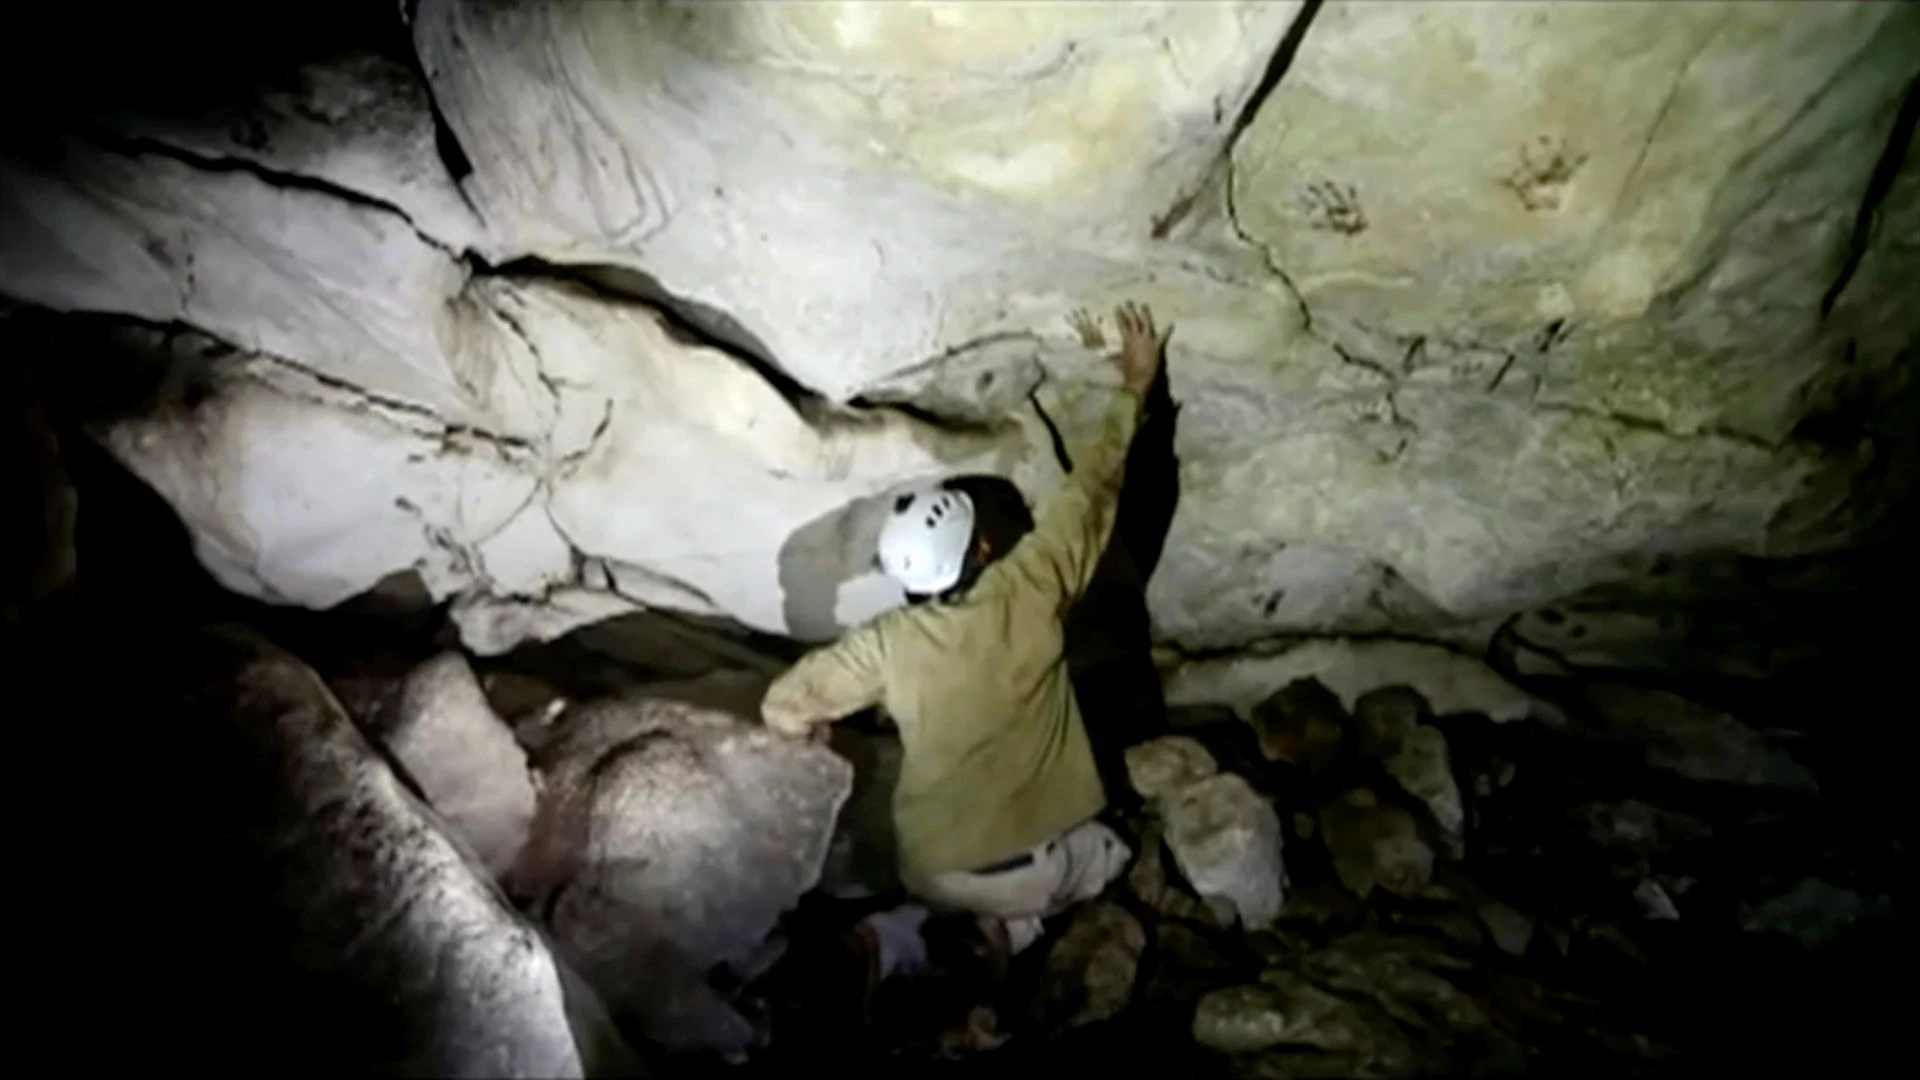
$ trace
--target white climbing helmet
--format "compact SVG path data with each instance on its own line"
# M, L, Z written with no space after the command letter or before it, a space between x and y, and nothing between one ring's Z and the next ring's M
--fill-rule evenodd
M891 515L883 526L877 546L881 570L913 595L937 595L953 587L960 579L974 530L974 510L971 500L963 493L943 488L933 488L897 497Z

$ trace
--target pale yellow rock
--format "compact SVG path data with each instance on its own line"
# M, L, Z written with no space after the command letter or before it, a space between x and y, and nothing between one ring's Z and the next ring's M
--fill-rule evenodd
M1234 151L1239 223L1288 272L1316 313L1406 337L1462 333L1502 348L1562 317L1585 328L1543 376L1552 397L1696 431L1726 425L1776 438L1790 422L1791 393L1821 360L1805 353L1813 311L1908 78L1920 16L1900 5L1697 3L1532 4L1331 2L1322 9L1293 68Z
M114 129L159 143L150 154L71 140L63 157L0 164L0 292L31 307L191 325L248 353L252 382L199 427L161 416L114 449L176 505L220 579L252 595L318 606L413 568L487 651L644 605L722 616L816 641L899 600L867 570L880 506L897 485L975 468L1012 474L1036 501L1057 481L1043 408L1072 454L1115 383L1112 370L1066 326L1069 311L1139 298L1176 329L1168 369L1179 412L1180 506L1149 592L1156 634L1189 649L1222 649L1295 634L1422 633L1478 649L1509 616L1613 585L1645 590L1656 557L1784 560L1844 548L1894 500L1873 481L1894 441L1856 442L1855 403L1878 409L1920 324L1909 294L1919 227L1912 157L1868 223L1857 271L1823 313L1917 59L1920 6L1880 3L1324 3L1266 97L1254 93L1305 6L1299 3L496 3L420 0L408 22L432 99L473 170L455 182L432 150L434 119L408 65L364 60L309 69L311 84L261 97L264 143L224 113ZM754 359L672 340L638 304L487 273L524 256L614 276ZM1617 619L1574 648L1596 663L1641 657L1642 623ZM840 405L860 397L929 409L966 434ZM759 365L799 382L797 407ZM1769 671L1764 652L1731 667Z
M1174 795L1179 789L1218 773L1218 767L1212 757L1198 741L1186 736L1165 736L1127 748L1125 758L1129 779L1136 791L1145 798L1154 799Z

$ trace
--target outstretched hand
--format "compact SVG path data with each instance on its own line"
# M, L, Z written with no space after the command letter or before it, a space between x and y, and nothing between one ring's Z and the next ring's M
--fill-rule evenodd
M1115 314L1121 337L1121 348L1115 359L1121 370L1126 388L1143 396L1148 392L1159 372L1165 346L1172 333L1171 325L1163 331L1156 331L1150 309L1144 305L1130 301L1117 308Z

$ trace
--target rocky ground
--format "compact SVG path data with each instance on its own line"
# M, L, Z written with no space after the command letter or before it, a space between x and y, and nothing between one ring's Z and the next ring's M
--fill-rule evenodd
M325 689L299 661L243 634L241 673L209 676L244 725L261 665L300 708L353 717L368 749L347 753L370 776L392 764L472 869L468 907L492 870L505 890L478 941L538 933L562 971L591 987L598 1029L566 1010L567 1029L624 1045L603 1071L779 1073L805 1065L911 1071L1139 1067L1225 1077L1696 1073L1700 1068L1865 1065L1892 1035L1886 961L1910 943L1902 921L1905 827L1849 787L1873 781L1813 731L1761 730L1661 689L1597 680L1533 681L1541 718L1495 721L1470 711L1437 715L1419 690L1390 684L1344 698L1310 675L1290 681L1242 717L1227 707L1175 707L1169 734L1130 747L1125 760L1141 805L1118 818L1140 853L1120 886L1054 921L1045 939L1011 961L955 924L930 927L933 969L875 985L858 919L894 905L885 828L886 773L898 747L881 725L858 721L835 734L834 749L781 742L732 714L756 701L765 674L724 666L691 676L649 663L630 649L672 663L657 626L633 620L475 667L449 651L404 669L356 636L351 649L316 649ZM422 835L416 823L409 846L380 839L348 867L394 866L388 889L314 862L313 839L288 840L301 881L359 881L371 904L438 911L440 893L419 890ZM296 763L342 753L345 725L319 751L314 728L281 722L281 752ZM396 913L349 937L379 955L426 932ZM415 963L414 1003L429 1014L437 992ZM508 987L506 1009L524 1017L538 993ZM571 1070L496 1063L444 1072ZM329 910L304 932L324 952ZM306 788L303 805L328 807L335 797ZM533 1026L551 1043L558 1013Z
M1871 1061L1892 1013L1874 986L1874 958L1909 941L1895 920L1905 829L1861 819L1822 800L1814 775L1730 717L1647 690L1570 691L1566 726L1426 714L1418 695L1394 687L1362 698L1350 715L1315 683L1294 684L1258 716L1265 729L1205 711L1176 715L1184 733L1135 749L1136 776L1176 785L1128 822L1143 851L1121 889L1064 917L994 992L945 998L929 987L919 1032L874 1017L857 1026L869 1040L837 1039L815 1051L831 1062L861 1044L876 1056L977 1065L1140 1066L1232 1077L1693 1073L1711 1066L1783 1067ZM1275 851L1284 851L1285 902L1259 930L1222 898L1260 891ZM986 1054L964 1037L968 1011L988 1002L1003 1045ZM1215 762L1261 793L1252 803L1207 795ZM1323 724L1332 747L1315 755L1307 741L1260 736L1314 731ZM1285 834L1272 848L1246 841L1264 834L1271 804ZM803 977L796 997L818 996ZM1753 766L1729 776L1730 760Z

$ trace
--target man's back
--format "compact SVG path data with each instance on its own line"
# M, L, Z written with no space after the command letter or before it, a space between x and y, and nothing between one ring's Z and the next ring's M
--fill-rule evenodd
M1063 657L1064 615L1088 585L1110 533L1125 454L1141 412L1138 392L1114 397L1099 434L1067 481L1045 504L1032 530L955 600L934 600L888 613L804 658L771 686L761 709L771 727L792 732L881 703L901 726L905 752L894 804L903 876L911 888L931 874L979 868L1024 852L1101 811L1105 796Z
M1033 847L1098 813L1104 805L1103 789L1063 659L1063 628L1057 591L1034 586L1024 571L1023 544L988 570L962 600L901 609L881 618L873 627L883 659L883 704L899 725L906 754L893 801L904 871L909 877L977 868Z
M1104 793L1063 655L1065 615L1089 584L1111 533L1128 450L1165 344L1146 311L1130 305L1115 314L1122 328L1123 392L1112 398L1099 430L1060 489L1047 499L1029 532L1005 552L992 551L992 541L970 534L979 557L992 558L971 582L948 571L958 548L903 550L895 579L945 597L888 613L803 658L770 686L761 708L768 726L792 735L881 703L900 725L905 752L894 801L903 879L918 891L931 875L977 872L1033 851L1087 822L1105 806ZM910 499L895 520L937 536L941 523L954 521L943 495L924 509Z

